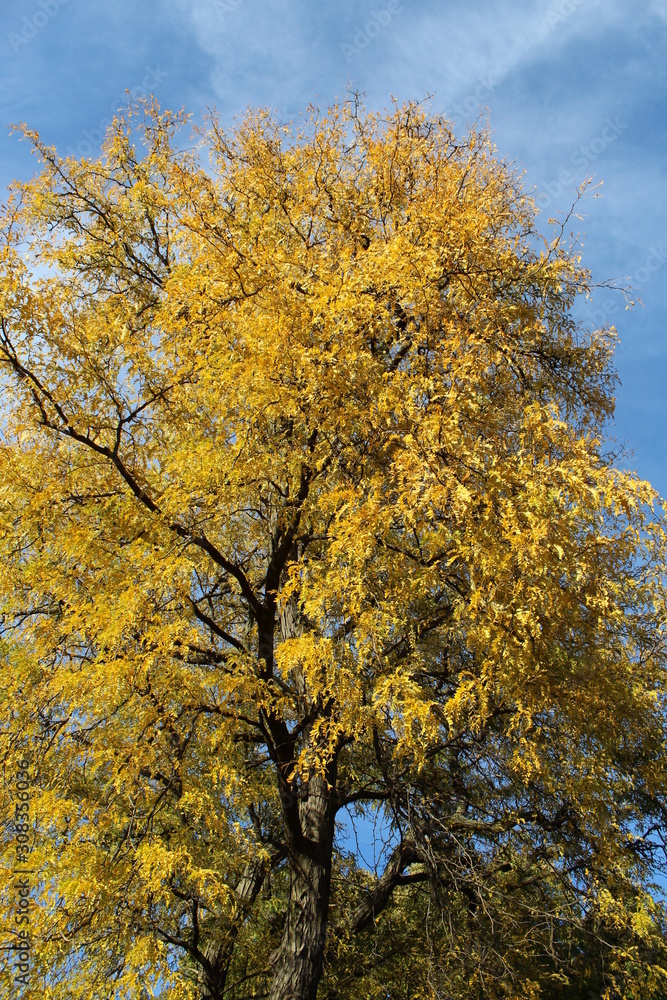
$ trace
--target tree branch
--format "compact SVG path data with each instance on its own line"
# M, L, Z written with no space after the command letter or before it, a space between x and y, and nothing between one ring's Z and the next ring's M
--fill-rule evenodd
M361 931L378 916L387 905L396 886L409 881L423 881L425 877L420 873L414 873L421 876L417 879L403 874L405 868L419 859L413 841L404 840L393 850L384 872L369 895L353 912L349 917L345 918L334 925L334 931L341 932L348 931L352 934L356 934Z

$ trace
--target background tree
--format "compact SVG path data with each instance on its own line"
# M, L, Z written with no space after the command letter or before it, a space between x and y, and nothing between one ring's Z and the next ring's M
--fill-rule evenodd
M665 814L665 525L652 487L619 468L604 446L604 429L614 407L613 332L579 329L571 305L591 284L562 228L546 243L537 235L534 205L482 132L455 139L446 121L411 104L382 119L348 103L286 127L260 111L227 135L214 117L199 138L211 165L174 145L183 117L140 104L114 124L100 160L65 160L25 129L42 163L35 180L15 187L3 216L0 296L3 399L0 504L4 652L2 716L5 928L13 927L16 770L25 759L31 776L33 974L24 996L220 998L417 997L659 996L665 985L663 911L652 895ZM344 808L379 818L388 849L377 876L362 868L336 832Z

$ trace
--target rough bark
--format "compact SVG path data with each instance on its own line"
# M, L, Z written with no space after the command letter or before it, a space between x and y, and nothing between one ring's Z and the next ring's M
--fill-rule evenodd
M336 759L329 763L326 774L312 773L301 785L295 798L295 788L287 786L284 769L281 784L281 799L290 878L290 890L281 944L271 959L275 969L268 1000L315 1000L322 971L328 917L335 816ZM298 603L293 596L281 609L279 623L283 641L302 635L302 624ZM304 676L296 669L293 678L296 692L310 711L314 706L310 703Z
M222 1000L225 992L227 975L235 941L239 929L238 925L233 928L229 937L221 945L211 941L200 950L198 962L197 991L199 1000ZM242 908L242 912L247 912L252 906L259 892L266 874L267 866L260 861L249 865L235 889L235 894Z
M298 809L300 828L292 839L289 855L290 887L288 906L281 945L276 956L276 968L269 996L270 1000L315 1000L321 974L328 916L335 809L330 787L325 776L312 775L308 783L307 794L299 803Z

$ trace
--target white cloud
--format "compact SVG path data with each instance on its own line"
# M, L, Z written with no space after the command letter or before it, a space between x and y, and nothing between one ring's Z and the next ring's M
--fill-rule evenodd
M341 52L384 0L376 0L374 7L342 2L334 9L278 0L241 0L173 0L190 23L201 48L212 61L211 83L219 99L236 101L241 91L244 103L266 103L268 93L281 94L303 105L318 92L328 98L345 91L347 80L367 92L370 103L385 102L389 94L416 98L435 90L438 102L448 104L479 96L477 106L508 77L552 51L590 34L598 34L624 14L620 0L543 0L539 3L511 0L470 4L459 1L445 6L433 1L412 5L405 0L388 25L351 63Z

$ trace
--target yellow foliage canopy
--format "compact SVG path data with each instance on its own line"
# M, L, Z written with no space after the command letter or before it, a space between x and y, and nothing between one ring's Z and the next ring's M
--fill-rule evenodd
M589 275L561 236L540 244L534 206L481 132L457 141L445 120L408 105L383 118L346 104L285 127L260 111L228 135L213 118L199 137L211 163L174 145L183 118L149 105L130 109L111 129L101 160L64 160L26 129L42 164L34 181L16 186L3 217L0 250L0 360L4 405L0 451L0 603L5 641L0 728L4 771L1 904L13 934L16 903L15 773L29 765L32 972L24 997L314 997L321 975L337 997L386 995L392 983L412 982L410 996L538 996L571 983L646 997L664 987L660 910L646 890L654 871L654 833L665 814L665 523L652 487L617 466L604 448L604 426L613 409L613 331L582 331L571 317L574 298L589 289ZM350 860L335 833L335 816L344 808L383 809L392 847L383 875L374 878ZM447 918L428 929L428 899ZM0 979L6 991L16 971L8 963Z

